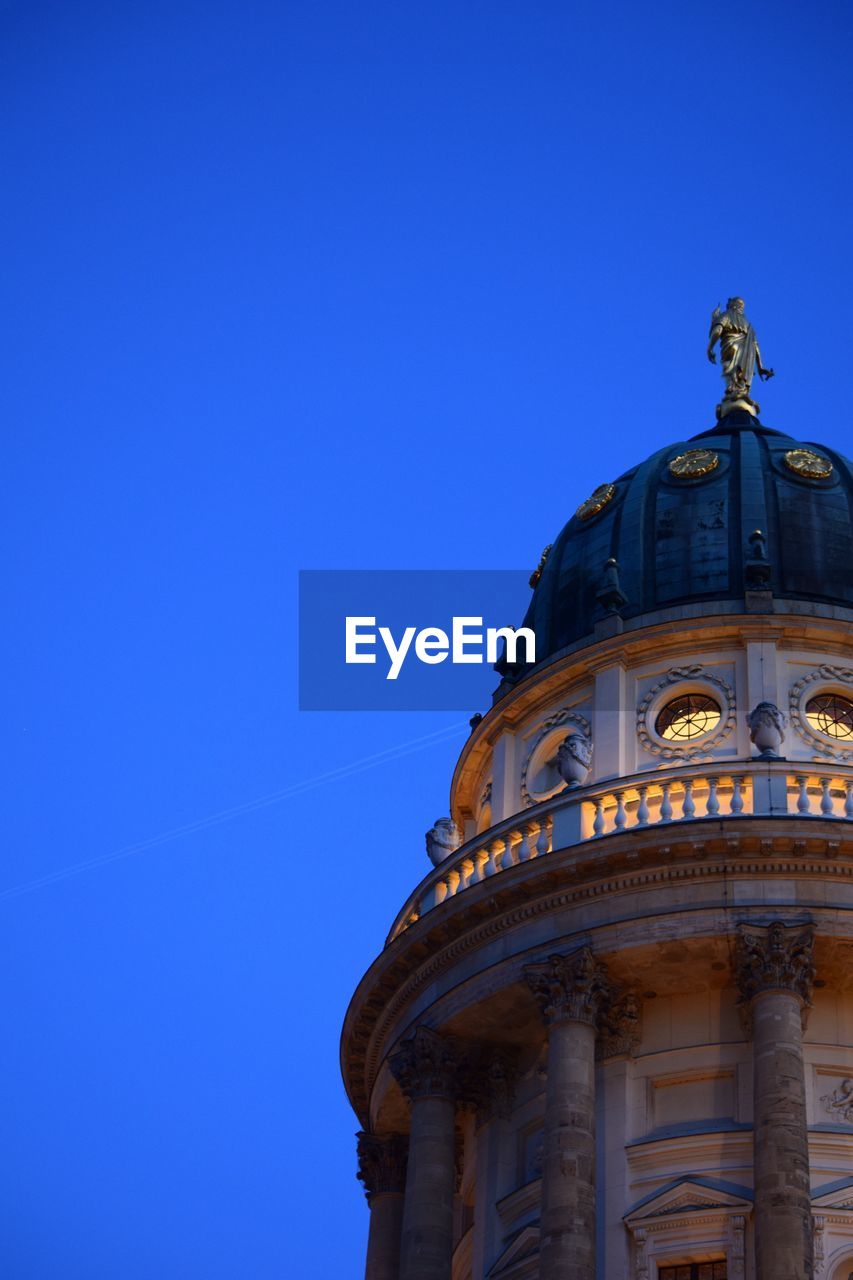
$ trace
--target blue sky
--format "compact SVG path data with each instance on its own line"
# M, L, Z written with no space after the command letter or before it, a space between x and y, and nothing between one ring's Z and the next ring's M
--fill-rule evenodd
M703 354L712 307L741 292L776 380L760 390L765 424L850 451L851 12L849 6L506 3L68 2L0 3L3 205L2 340L3 750L3 856L0 871L0 1202L0 1270L12 1280L267 1280L284 1275L353 1280L362 1274L367 1215L355 1174L354 1120L339 1083L338 1033L350 994L425 864L422 832L442 812L465 717L452 714L298 714L296 675L296 587L299 568L530 568L587 492L663 444L710 427L721 383Z

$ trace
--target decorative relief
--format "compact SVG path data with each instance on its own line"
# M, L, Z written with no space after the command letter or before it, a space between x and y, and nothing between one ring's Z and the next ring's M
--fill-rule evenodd
M689 450L671 460L668 465L668 469L671 475L679 479L697 479L708 475L718 467L720 462L719 455L714 451L702 448Z
M748 1006L754 997L765 992L783 990L798 995L806 1009L811 1005L815 970L813 958L814 929L812 925L797 925L788 927L777 921L766 927L742 925L738 928L735 957L735 978L740 993L739 1004Z
M542 551L537 567L532 573L529 580L529 584L531 588L535 588L540 580L549 555L552 549L553 544L548 544Z
M799 448L787 451L784 455L784 463L789 470L804 478L812 480L826 480L833 474L833 463L825 457L805 448Z
M374 1195L388 1193L404 1193L408 1147L407 1140L399 1134L391 1134L383 1137L360 1131L357 1136L358 1146L358 1178L363 1184L368 1204Z
M730 684L720 676L708 672L702 664L695 664L671 669L650 688L638 705L636 725L638 738L644 749L650 753L664 758L689 760L704 757L732 733L736 725L734 690ZM718 727L691 746L689 741L681 744L671 740L662 740L654 733L653 720L661 694L678 684L701 691L703 687L710 687L722 701L722 713Z
M845 1079L831 1094L823 1095L820 1100L828 1114L835 1119L847 1124L853 1124L853 1079Z
M567 786L577 786L585 782L591 766L593 745L589 738L579 732L572 732L565 737L558 747L556 759L556 769Z
M602 1011L599 1022L599 1037L597 1045L597 1055L600 1060L618 1056L633 1055L640 1043L641 1004L633 993L627 993L616 999Z
M399 1047L389 1058L389 1067L403 1092L412 1101L427 1096L456 1097L459 1090L459 1063L454 1047L445 1038L428 1028L419 1026L413 1034L402 1041Z
M730 1223L731 1233L731 1257L730 1280L743 1280L745 1273L745 1237L746 1219L744 1215L736 1214L731 1217Z
M590 520L601 512L612 500L616 493L616 486L610 482L599 486L592 493L577 509L575 515L583 521Z
M521 781L521 792L523 804L527 807L550 798L563 788L564 782L557 761L558 749L561 744L556 730L564 727L568 736L563 738L562 745L568 743L568 737L578 736L590 742L589 750L591 755L591 726L589 720L581 714L568 708L561 708L544 721L528 753L522 768ZM547 765L553 765L553 783L538 776ZM573 752L578 750L578 744L574 744Z
M789 694L789 715L791 726L815 751L821 757L843 762L853 761L853 747L844 747L815 731L808 722L805 709L806 705L819 690L820 686L845 685L853 698L853 670L831 665L822 665L801 677L791 688Z
M589 947L583 947L567 955L551 955L545 963L524 966L524 975L532 992L537 999L546 1024L568 1020L583 1022L596 1026L600 1016L613 1002L615 991L603 965L595 959Z

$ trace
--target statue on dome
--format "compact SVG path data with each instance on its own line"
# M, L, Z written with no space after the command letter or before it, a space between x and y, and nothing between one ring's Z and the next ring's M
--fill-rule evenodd
M461 835L455 822L450 817L443 817L436 820L435 824L426 834L426 845L428 856L435 867L452 855L462 845Z
M724 312L717 306L712 315L707 355L710 363L717 363L714 348L719 340L723 378L726 384L723 400L717 407L717 418L721 419L735 409L742 409L756 417L761 408L750 396L751 385L756 369L760 378L765 381L774 376L774 370L763 365L755 331L745 315L743 298L731 297Z

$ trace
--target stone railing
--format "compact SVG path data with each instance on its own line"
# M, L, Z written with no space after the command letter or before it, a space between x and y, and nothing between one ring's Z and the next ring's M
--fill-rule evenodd
M467 889L518 864L545 856L555 848L566 848L638 828L753 816L790 816L853 820L853 765L835 765L831 769L795 768L796 762L751 760L742 762L671 767L593 785L569 789L498 824L469 841L426 877L396 918L389 941L436 906Z

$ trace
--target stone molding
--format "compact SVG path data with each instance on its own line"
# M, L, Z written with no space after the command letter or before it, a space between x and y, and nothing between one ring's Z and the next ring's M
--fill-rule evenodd
M540 1010L547 1025L567 1021L582 1022L597 1028L600 1015L613 1003L615 993L604 966L595 959L590 948L585 946L565 955L553 954L543 963L526 965L523 971L527 984L540 1005Z
M814 928L811 924L786 926L782 921L775 921L767 926L743 924L738 927L734 963L736 985L739 989L741 1006L749 1005L756 996L773 991L784 991L797 995L806 1009L811 1005L815 972L813 956Z
M400 1194L404 1193L408 1148L407 1140L401 1135L394 1133L384 1136L375 1135L362 1131L357 1134L358 1148L358 1179L363 1184L368 1205L373 1197L385 1193Z
M731 685L720 676L710 672L701 664L673 667L652 685L638 704L636 714L636 730L639 742L648 753L668 759L689 761L704 758L724 741L736 729L735 693ZM721 714L719 724L714 730L698 739L694 745L662 741L654 731L651 719L667 689L677 690L677 686L685 686L693 690L699 689L718 696L721 702Z
M824 664L807 673L792 685L789 691L789 720L796 732L803 738L819 757L843 763L853 761L853 747L846 747L811 728L805 714L805 706L812 697L824 692L830 692L840 686L846 686L848 695L853 699L853 669L828 664Z

